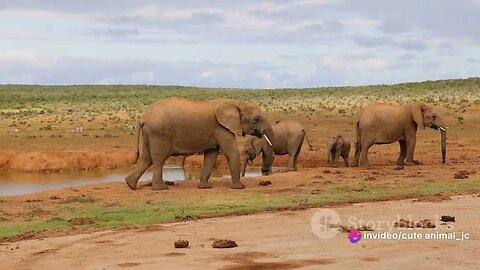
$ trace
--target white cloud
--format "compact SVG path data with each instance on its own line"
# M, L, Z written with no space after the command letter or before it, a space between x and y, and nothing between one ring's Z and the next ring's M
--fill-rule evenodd
M351 56L325 56L322 61L323 64L333 69L342 69L346 70L359 69L381 69L386 68L389 64L387 60L380 58L375 57Z
M6 69L10 68L14 65L23 65L31 69L33 68L38 69L44 68L46 69L50 68L54 66L56 62L56 58L52 56L48 55L41 55L30 51L14 50L6 51L0 52L0 68Z

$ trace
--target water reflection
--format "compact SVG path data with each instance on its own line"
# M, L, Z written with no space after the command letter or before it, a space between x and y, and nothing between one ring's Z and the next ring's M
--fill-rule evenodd
M36 173L6 172L0 172L0 196L4 196L26 194L43 191L89 184L112 182L123 182L125 178L134 168L118 168L120 169L96 171L85 171L50 173L46 174ZM163 176L164 180L176 181L191 180L198 180L201 172L201 168L186 168L171 166L165 166L163 170ZM212 172L212 177L230 177L229 169L217 169ZM256 176L261 174L259 168L249 168L245 176ZM150 180L152 177L152 172L147 170L140 180Z

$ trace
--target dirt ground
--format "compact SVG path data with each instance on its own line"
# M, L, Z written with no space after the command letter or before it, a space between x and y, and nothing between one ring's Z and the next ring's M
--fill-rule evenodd
M176 223L153 226L146 229L122 231L105 231L101 232L2 244L0 255L3 269L187 269L320 269L357 269L361 268L376 269L397 269L401 265L403 269L480 269L479 257L480 231L478 227L480 200L478 196L467 195L440 202L421 202L409 200L358 204L334 208L330 208L339 214L342 224L347 224L353 218L372 224L393 223L400 218L409 218L413 220L430 219L438 226L434 229L424 229L420 228L408 229L390 228L385 225L377 225L374 232L399 232L424 234L431 233L456 232L458 239L462 232L470 234L470 239L462 241L450 240L381 240L363 239L354 244L350 243L346 233L339 232L333 239L320 239L313 234L311 228L311 218L318 209L295 211L288 211ZM236 241L238 247L230 249L213 249L211 246L214 239L224 238ZM446 214L456 216L456 223L443 224L438 220L440 216ZM179 239L189 240L190 246L185 249L175 249L173 243Z

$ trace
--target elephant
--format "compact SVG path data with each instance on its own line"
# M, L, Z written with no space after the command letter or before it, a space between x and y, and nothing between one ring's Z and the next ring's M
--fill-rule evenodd
M368 105L360 111L356 125L356 135L357 139L355 153L354 166L368 166L367 156L368 150L373 144L389 144L398 141L400 145L400 154L396 163L398 165L405 165L410 166L415 164L414 159L414 153L416 142L416 132L419 127L429 127L436 130L440 129L441 137L442 164L445 164L446 154L446 127L444 123L443 118L435 109L423 103L415 103L411 104L396 105L386 104L374 104Z
M273 133L275 137L275 143L273 143L273 148L267 143L265 138L252 138L246 141L243 152L242 176L245 176L245 173L248 160L252 161L254 159L261 153L263 158L263 165L261 170L263 175L267 175L271 173L271 168L273 163L274 155L289 155L288 170L297 170L297 159L303 145L304 138L306 138L311 150L312 147L301 124L295 121L283 121L272 126Z
M217 99L201 101L194 101L183 98L168 98L159 101L149 106L144 113L139 123L137 138L136 162L138 161L136 169L125 178L126 184L135 191L139 178L153 164L153 170L152 189L157 190L169 189L162 179L162 169L165 161L169 156L188 155L203 153L204 159L198 188L211 188L212 184L208 182L216 161L220 147L228 161L232 181L231 188L236 189L246 188L240 180L240 162L238 149L235 136L243 136L247 134L265 138L268 143L274 142L274 137L271 126L266 116L257 105L248 102L228 99ZM139 151L140 132L143 136L141 157Z
M337 135L329 138L327 142L328 161L331 166L333 167L337 167L338 165L338 161L340 156L343 158L345 166L349 168L348 158L351 147L350 141L346 138L341 135Z

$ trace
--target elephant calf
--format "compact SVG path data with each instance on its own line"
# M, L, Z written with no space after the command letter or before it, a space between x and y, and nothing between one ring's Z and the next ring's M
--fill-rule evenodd
M253 161L261 152L263 159L262 174L267 175L271 173L271 168L273 163L274 155L284 155L289 154L288 170L297 170L297 159L303 144L304 138L306 138L310 148L312 148L303 128L300 123L293 121L284 121L272 126L273 135L275 136L275 141L273 144L273 148L266 142L265 138L252 138L247 141L244 147L243 156L242 176L245 176L245 172L248 160ZM273 156L271 153L273 149L274 154Z
M348 158L351 147L350 141L346 138L340 135L336 135L328 139L327 143L328 157L328 161L331 166L336 167L338 166L338 161L340 156L343 158L345 166L349 168Z

